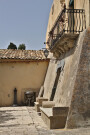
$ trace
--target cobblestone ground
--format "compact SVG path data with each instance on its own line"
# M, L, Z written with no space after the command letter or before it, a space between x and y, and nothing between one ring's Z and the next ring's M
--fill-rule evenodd
M62 129L64 130L49 130L42 120L40 116L35 112L34 108L30 107L2 107L4 108L0 108L0 135L90 135L90 129L88 128L82 129L68 130Z

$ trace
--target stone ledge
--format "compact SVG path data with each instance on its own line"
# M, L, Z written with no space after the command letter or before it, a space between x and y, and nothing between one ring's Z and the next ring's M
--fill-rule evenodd
M46 108L40 107L41 112L42 112L46 115L48 116L46 117L52 117L53 116L52 109L53 108Z

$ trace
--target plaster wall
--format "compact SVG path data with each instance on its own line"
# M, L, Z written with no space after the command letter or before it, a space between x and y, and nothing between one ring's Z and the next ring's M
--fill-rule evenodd
M34 90L32 91L38 92L40 88L43 84L47 69L48 65L49 62L47 61L40 62L36 61L38 62L30 62L26 63L24 62L18 63L20 62L13 63L15 62L11 63L8 62L8 63L3 62L5 63L0 63L0 106L9 106L13 104L14 98L14 92L13 92L16 87L17 91L17 98L18 104L22 104L20 103L24 102L24 92L30 90Z
M54 0L52 5L51 10L49 16L48 24L47 28L46 37L46 42L48 38L48 33L49 33L57 18L57 17L61 11L62 8L61 7L60 1L58 0Z

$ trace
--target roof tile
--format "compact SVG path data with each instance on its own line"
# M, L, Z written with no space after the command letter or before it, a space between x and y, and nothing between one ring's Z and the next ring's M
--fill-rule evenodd
M44 54L44 51L42 50L20 50L6 49L0 49L0 59L15 59L28 60L45 60L46 58Z

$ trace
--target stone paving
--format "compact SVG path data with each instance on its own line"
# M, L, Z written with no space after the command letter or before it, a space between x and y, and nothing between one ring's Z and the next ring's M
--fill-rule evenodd
M69 130L65 129L59 130L49 130L45 124L44 123L40 116L36 113L33 107L1 107L0 110L0 135L90 135L90 128L80 129Z

